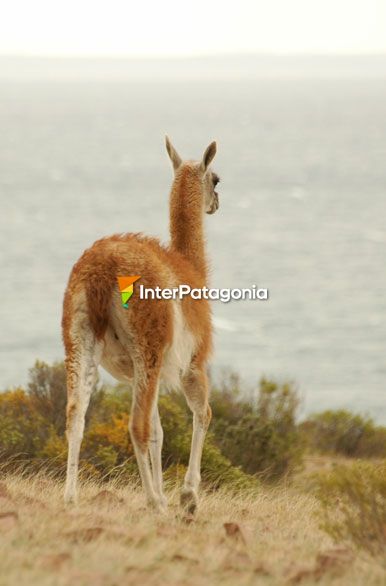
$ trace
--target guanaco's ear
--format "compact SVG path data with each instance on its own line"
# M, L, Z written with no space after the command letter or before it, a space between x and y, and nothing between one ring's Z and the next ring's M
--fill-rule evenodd
M180 166L182 162L181 158L173 146L168 136L166 135L165 137L166 147L169 157L173 165L174 171L178 171L177 170Z
M205 151L201 164L201 168L204 173L206 172L208 168L215 156L217 149L217 145L215 141L213 141L207 148Z

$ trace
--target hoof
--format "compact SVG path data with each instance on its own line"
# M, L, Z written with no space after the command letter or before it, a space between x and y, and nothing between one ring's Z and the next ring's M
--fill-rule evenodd
M149 508L150 509L157 513L164 515L167 511L167 502L165 497L161 498L157 497L155 498L148 499L147 504Z
M190 515L194 515L197 509L198 503L198 498L196 492L192 489L183 489L180 497L180 501L181 505L186 513Z
M69 494L65 493L64 498L64 504L67 506L73 506L77 504L77 496L74 494Z
M162 508L166 511L168 507L168 502L166 497L163 493L159 498L159 502Z

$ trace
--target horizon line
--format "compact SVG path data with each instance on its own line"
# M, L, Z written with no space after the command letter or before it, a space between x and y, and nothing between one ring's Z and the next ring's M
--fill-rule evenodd
M284 58L361 58L386 57L386 49L382 51L356 52L299 52L269 51L250 51L207 53L192 53L179 55L173 54L101 54L97 53L93 54L65 54L59 53L55 54L33 53L35 54L23 53L0 53L0 59L23 59L72 60L88 60L93 59L102 60L131 61L169 61L173 60L178 61L199 59L197 60L233 57L256 58L261 57Z

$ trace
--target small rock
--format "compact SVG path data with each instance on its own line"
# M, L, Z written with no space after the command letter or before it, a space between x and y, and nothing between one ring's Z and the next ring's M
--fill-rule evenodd
M64 552L63 553L53 554L48 554L40 558L41 567L46 569L53 570L57 570L61 568L63 564L71 559L71 554Z
M4 482L0 482L0 497L4 498L11 499L11 496L9 491L5 483Z
M102 535L109 539L120 540L129 543L132 539L126 532L114 529L106 529L100 526L96 526L94 527L82 528L75 530L67 531L63 534L67 537L69 537L72 542L77 543L86 543L97 540Z
M88 528L83 528L75 530L66 531L64 535L69 538L75 543L82 542L87 543L95 540L99 538L103 534L105 530L101 527L92 527Z
M245 543L246 541L243 533L239 524L234 522L228 522L223 525L227 536L240 542Z
M10 511L8 512L0 513L0 526L1 532L9 531L13 529L17 526L19 518L18 513L15 511Z
M267 576L271 574L269 570L267 568L264 563L260 562L256 564L253 569L254 573L263 575Z
M291 584L300 584L303 580L313 578L315 577L315 569L311 567L302 566L292 570L288 574L288 582Z
M124 503L124 499L118 496L112 492L108 490L102 490L88 501L95 504L99 504L118 505Z
M342 574L348 565L353 561L354 557L352 552L350 549L342 547L342 548L337 547L320 553L317 556L313 567L305 566L296 568L293 570L288 572L288 582L292 584L297 584L306 579L312 579L318 581L327 573L331 573L337 576Z
M198 564L199 564L199 560L196 559L192 557L190 557L180 553L175 553L171 558L172 561L175 562L173 561L187 562L195 565Z
M336 573L342 573L347 565L351 563L354 559L353 552L349 549L342 546L321 552L317 555L315 569L315 576L319 578L325 573L329 571L332 571Z

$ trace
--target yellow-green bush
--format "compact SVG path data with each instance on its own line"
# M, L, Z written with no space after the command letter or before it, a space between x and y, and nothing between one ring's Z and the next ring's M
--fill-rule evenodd
M332 454L340 454L344 456L361 458L386 457L386 427L376 426L371 418L352 413L346 410L328 410L312 416L301 425L306 440L312 450Z
M295 471L301 463L304 450L296 420L299 399L296 391L290 383L279 384L263 378L248 401L243 395L238 378L232 375L229 379L224 381L221 387L213 390L211 402L213 413L213 431L216 442L225 456L233 463L237 463L245 471L251 474L258 474L263 478L269 480L277 480Z
M352 542L357 546L365 549L373 554L386 554L386 462L374 464L367 462L357 462L350 466L339 466L327 473L320 474L316 477L317 495L322 505L323 515L323 521L322 528L332 537L336 540L347 540Z
M10 457L29 458L35 456L43 447L51 433L51 424L33 409L30 396L23 389L14 389L16 390L0 393L0 452L5 459Z
M27 390L18 389L0 394L0 456L3 466L6 461L8 467L17 467L32 471L45 466L52 472L64 475L66 458L65 421L66 391L64 366L61 362L51 366L38 361L31 370ZM87 413L85 431L81 449L81 468L85 474L102 479L117 477L127 480L138 473L128 430L131 401L131 389L120 385L108 389L98 385L94 393ZM164 430L163 469L188 465L192 425L192 417L182 397L176 394L165 394L160 396L159 405ZM234 466L221 452L210 432L204 446L202 476L213 488L228 483L235 487L257 485L256 479Z
M252 392L245 390L236 375L232 374L212 385L211 402L213 417L204 447L202 472L203 480L215 486L226 483L236 486L256 484L256 477L273 482L292 473L301 465L305 449L349 456L374 457L386 457L386 428L375 425L371 419L343 411L327 411L313 416L299 426L296 419L299 400L296 390L291 384L262 379ZM64 474L67 447L65 436L66 375L63 363L56 363L51 366L37 361L30 373L26 391L19 388L0 393L0 457L2 461L22 462L32 470L44 464L59 474ZM138 472L128 431L128 424L132 395L130 386L117 385L108 389L98 384L87 411L85 433L81 451L81 467L98 478L122 476L126 479ZM181 469L188 464L192 429L192 416L182 393L160 393L159 405L164 433L163 466L166 471L170 467Z

